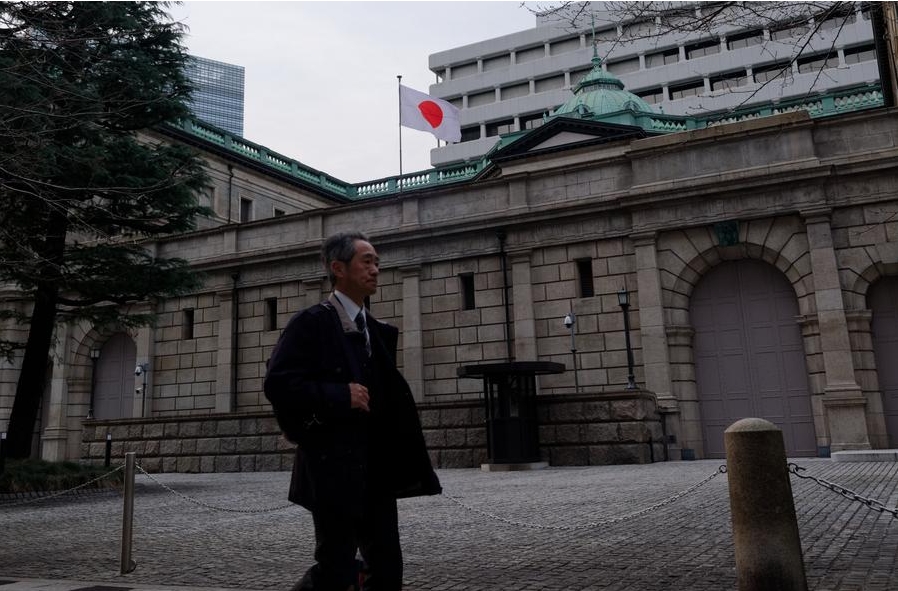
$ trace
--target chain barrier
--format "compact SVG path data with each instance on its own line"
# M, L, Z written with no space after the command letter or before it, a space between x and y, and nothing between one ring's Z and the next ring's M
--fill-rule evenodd
M139 471L153 482L172 494L191 503L216 511L232 513L255 514L273 512L284 510L296 506L292 503L269 508L251 509L240 509L215 505L205 502L182 493L161 482L148 472L138 463L136 466Z
M106 478L114 474L119 471L124 469L124 465L119 465L118 467L106 473L91 480L66 490L56 492L51 494L43 495L34 498L11 502L0 502L0 505L7 507L30 504L53 499L73 492L89 486Z
M898 507L892 508L888 507L878 500L865 497L853 491L842 486L814 476L800 474L807 469L794 463L790 462L787 464L789 472L800 478L812 480L818 484L850 500L862 503L867 507L880 513L887 513L891 515L893 519L898 519Z
M444 492L442 496L453 503L468 511L489 519L518 527L542 530L567 531L585 530L603 526L615 524L640 517L674 502L686 495L693 492L713 479L719 474L726 474L727 470L726 465L720 465L717 470L695 484L665 499L647 507L619 516L588 523L575 525L553 525L541 524L519 521L496 515L464 503L459 499Z

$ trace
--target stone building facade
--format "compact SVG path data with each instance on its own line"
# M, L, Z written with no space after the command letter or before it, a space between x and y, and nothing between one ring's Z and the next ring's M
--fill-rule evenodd
M371 313L401 328L400 364L417 397L431 453L439 467L475 466L487 458L481 382L457 377L459 366L516 360L561 362L569 371L539 377L538 411L541 454L551 464L580 464L722 457L722 429L744 416L761 416L782 427L790 456L826 455L833 450L898 447L898 186L898 110L882 108L817 120L798 112L654 137L625 126L558 118L492 154L489 165L470 180L363 199L345 199L270 175L257 182L276 185L310 208L281 216L215 226L155 243L157 254L185 258L206 277L203 292L158 303L158 324L132 332L109 327L61 327L41 434L43 456L51 459L100 457L105 433L112 434L116 452L135 450L158 470L243 470L287 468L290 449L275 431L262 390L266 359L291 314L324 298L328 290L317 254L324 238L337 231L360 229L369 234L382 259L379 292L371 298ZM85 420L96 384L91 375L131 372L135 364L145 365L119 415ZM226 160L210 146L210 166L220 177L231 167L247 177L263 174L236 157ZM623 312L617 296L627 290L636 390L627 388L629 370ZM134 344L130 354L106 350L114 335L124 335ZM573 344L562 318L572 311L576 318ZM0 375L6 393L16 368L5 367Z

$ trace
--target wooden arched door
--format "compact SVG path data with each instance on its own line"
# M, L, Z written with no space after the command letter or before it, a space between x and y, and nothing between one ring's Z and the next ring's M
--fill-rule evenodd
M774 266L755 260L743 260L722 263L708 272L695 287L690 305L690 318L695 331L694 346L696 385L701 416L705 458L721 458L725 456L723 435L726 428L739 419L757 416L770 421L783 430L786 453L791 456L816 456L816 444L805 357L800 328L797 323L798 305L794 290L783 275Z
M129 335L122 333L116 333L102 346L100 356L98 360L94 399L94 416L98 419L106 419L129 418L133 416L135 390L136 345Z
M876 282L871 288L868 295L868 306L872 311L872 324L873 344L879 384L882 395L886 427L891 448L898 448L898 277L886 277Z

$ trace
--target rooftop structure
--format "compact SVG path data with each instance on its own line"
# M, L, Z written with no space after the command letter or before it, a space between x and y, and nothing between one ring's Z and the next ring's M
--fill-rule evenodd
M662 32L658 23L634 22L618 23L602 2L593 2L587 11L594 19L582 19L574 26L562 19L546 16L537 18L537 26L531 29L432 54L428 63L438 80L430 89L430 94L450 101L461 109L462 142L436 148L430 153L433 166L478 159L496 146L501 135L539 127L554 110L571 100L571 94L594 68L590 58L595 51L601 59L603 70L615 76L623 86L661 114L718 118L742 109L806 99L877 83L879 78L870 13L861 3L849 5L850 12L836 9L797 23L754 25L726 24L712 31ZM713 3L701 3L690 10L706 11L715 9ZM796 48L804 46L796 59Z

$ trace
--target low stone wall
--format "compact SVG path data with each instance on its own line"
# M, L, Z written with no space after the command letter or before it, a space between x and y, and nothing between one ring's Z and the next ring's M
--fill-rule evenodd
M140 465L149 472L223 472L288 470L292 467L293 446L282 437L276 421L270 413L256 413L144 419L103 420L85 421L82 443L82 460L92 463L102 463L105 457L106 435L111 434L111 463L121 463L126 452L135 452ZM653 393L635 390L620 392L571 396L538 396L537 403L541 457L552 465L560 466L647 463L664 459L661 424ZM487 462L487 437L483 404L479 400L435 405L420 404L419 409L426 442L434 465L440 468L471 468Z
M106 438L107 432L111 437L111 464L121 463L126 452L135 452L139 464L148 472L238 472L287 470L292 467L293 446L282 437L276 421L271 413L155 418L151 419L85 420L82 439L82 460L92 463L102 463L105 457Z

